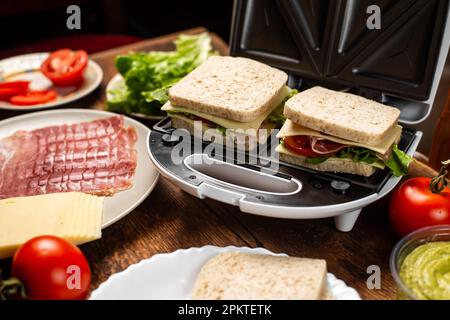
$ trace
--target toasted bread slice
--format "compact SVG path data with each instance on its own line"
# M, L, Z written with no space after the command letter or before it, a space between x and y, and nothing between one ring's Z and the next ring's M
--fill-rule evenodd
M308 163L306 157L295 155L291 153L286 151L280 144L276 150L279 154L279 158L281 161L319 171L341 173L346 173L360 175L368 177L374 174L378 168L369 164L364 163L360 162L355 162L350 159L329 158L325 161L321 163L317 164Z
M397 123L400 113L398 109L352 94L334 91L317 86L302 92L292 97L285 103L284 114L287 118L300 125L331 135L348 140L371 145L379 145L385 138L385 136Z
M325 260L290 257L232 252L228 252L217 255L208 261L202 268L197 278L192 295L192 299L211 299L216 300L235 299L239 300L272 299L318 300L325 296L327 284L327 269Z
M235 57L212 56L205 62L172 87L169 91L169 99L173 105L185 107L194 110L241 122L251 122L271 108L280 100L280 95L285 94L285 87L288 77L286 73L259 62L247 58Z

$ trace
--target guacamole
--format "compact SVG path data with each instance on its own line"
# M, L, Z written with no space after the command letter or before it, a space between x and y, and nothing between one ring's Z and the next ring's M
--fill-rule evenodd
M414 249L411 253L407 255L400 268L400 276L405 284L419 299L440 300L446 300L450 299L450 241L444 241L440 242L432 242L421 245Z

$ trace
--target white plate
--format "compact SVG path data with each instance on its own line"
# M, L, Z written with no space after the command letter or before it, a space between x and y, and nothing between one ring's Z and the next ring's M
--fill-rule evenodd
M32 110L38 110L46 108L56 107L79 99L89 94L99 86L103 78L103 73L101 68L96 62L89 60L88 65L83 75L84 79L83 83L79 88L73 87L54 87L51 82L38 70L43 61L48 57L49 53L33 53L4 59L0 61L0 82L6 81L23 80L27 80L31 81L30 87L35 90L54 89L58 94L57 99L47 103L28 106L17 106L0 100L0 109L21 111Z
M212 246L206 246L199 248L181 249L169 254L157 254L149 259L143 260L136 264L132 265L125 270L112 276L91 293L90 299L97 300L122 299L148 300L158 299L165 300L169 299L178 300L184 300L189 299L194 285L195 280L202 266L211 258L219 253L233 251L252 253L277 255L286 256L285 254L275 254L263 248L252 249L252 248L230 246L223 248ZM336 299L341 300L360 300L360 297L354 288L347 287L343 281L338 279L332 274L328 273L327 278L329 288Z
M110 90L117 89L123 86L125 86L125 83L123 78L120 74L116 74L108 83L106 89L106 94L107 100L111 99L111 95L109 92ZM132 113L131 115L138 118L153 120L160 120L164 118L164 116L152 116L139 113Z
M118 193L110 197L105 197L102 228L105 228L123 217L130 212L142 202L148 196L155 186L159 178L159 174L148 156L146 143L150 130L145 126L133 119L125 117L125 125L134 127L138 138L136 143L137 157L137 166L132 188ZM0 122L0 138L8 136L19 130L31 130L48 126L84 122L117 115L117 114L99 110L81 109L63 109L57 110L36 112L7 119Z

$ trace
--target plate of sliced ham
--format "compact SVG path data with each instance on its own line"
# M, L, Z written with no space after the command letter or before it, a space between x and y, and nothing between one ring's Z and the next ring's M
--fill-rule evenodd
M146 144L150 129L133 119L105 111L84 109L62 109L60 110L37 112L0 121L0 199L52 193L76 191L105 196L102 228L107 227L129 213L147 197L156 185L159 174L148 156Z

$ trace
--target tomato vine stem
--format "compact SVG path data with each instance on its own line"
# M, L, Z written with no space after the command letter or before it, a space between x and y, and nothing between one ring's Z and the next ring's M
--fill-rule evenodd
M436 194L441 192L442 191L446 188L448 184L448 179L447 181L446 177L448 173L447 166L450 165L450 159L441 162L442 165L439 172L437 176L431 179L430 184L430 190L434 193Z

